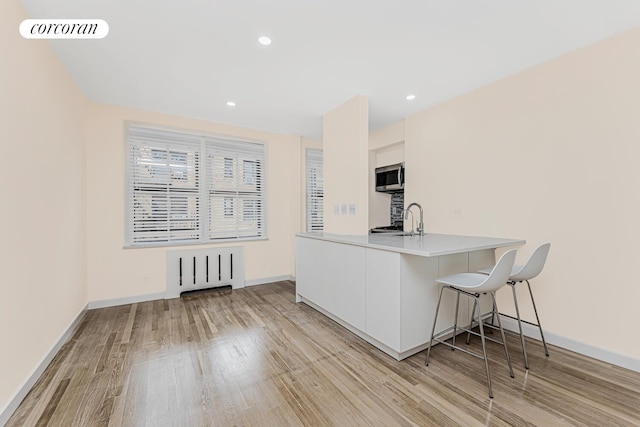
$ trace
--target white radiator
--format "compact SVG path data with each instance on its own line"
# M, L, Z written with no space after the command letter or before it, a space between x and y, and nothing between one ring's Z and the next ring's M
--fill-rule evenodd
M233 289L244 287L244 264L242 247L229 247L225 248L197 249L166 251L166 275L167 281L166 298L177 298L184 292L231 285Z

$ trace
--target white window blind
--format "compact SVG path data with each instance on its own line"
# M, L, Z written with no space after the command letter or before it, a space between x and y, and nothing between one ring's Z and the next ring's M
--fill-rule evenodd
M306 149L306 227L307 231L323 231L323 154L322 150L316 149Z
M191 241L200 239L200 205L199 201L200 181L200 138L189 134L130 126L129 131L129 171L128 176L129 236L130 244L143 243L182 241Z
M134 245L200 242L223 239L260 238L265 237L265 198L263 182L265 148L263 144L231 140L203 135L152 128L136 125L128 125L128 220L127 245Z
M262 237L264 233L265 209L263 183L264 145L256 143L229 141L209 137L205 137L205 151L207 174L207 195L209 207L207 221L208 232L209 238L213 240L220 239Z

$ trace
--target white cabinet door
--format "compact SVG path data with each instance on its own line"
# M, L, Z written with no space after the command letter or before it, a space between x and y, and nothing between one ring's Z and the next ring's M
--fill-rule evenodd
M399 352L400 346L400 253L371 249L366 249L366 256L366 333L372 337Z
M324 261L326 254L330 252L330 246L321 244L317 241L311 239L296 237L296 293L301 296L325 308L327 298L325 295L327 291L325 283L327 277L326 268Z
M406 351L429 342L439 290L435 280L438 275L438 257L429 258L404 254L401 259L401 351Z
M331 313L342 320L364 331L365 323L365 248L356 246L298 237L296 241L296 293Z
M332 252L328 258L328 266L330 297L333 303L333 312L341 319L361 330L365 329L365 247L337 244L333 244Z

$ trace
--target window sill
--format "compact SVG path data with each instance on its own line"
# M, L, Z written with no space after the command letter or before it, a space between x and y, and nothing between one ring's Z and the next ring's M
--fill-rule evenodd
M137 249L160 248L173 248L180 247L203 246L209 246L223 244L267 241L269 237L248 237L246 238L220 239L206 241L188 242L167 242L147 243L143 243L132 245L124 245L122 249Z

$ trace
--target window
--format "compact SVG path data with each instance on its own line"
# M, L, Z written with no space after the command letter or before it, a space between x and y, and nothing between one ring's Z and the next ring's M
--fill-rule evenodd
M264 192L263 179L264 145L260 144L231 141L209 137L205 137L205 160L207 188L206 187L207 202L210 207L207 219L207 233L209 240L237 238L255 238L264 237ZM250 205L252 210L250 214L245 214L245 210ZM228 211L232 211L232 215L227 215ZM229 178L229 170L233 179Z
M127 245L139 245L175 243L197 243L225 239L265 238L264 204L265 196L263 181L265 149L264 144L219 138L211 136L129 125L128 130L128 214Z
M306 149L306 227L307 231L323 231L323 155L322 150L316 149Z

